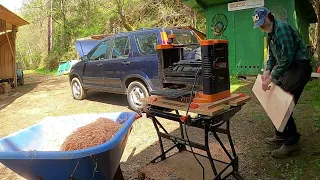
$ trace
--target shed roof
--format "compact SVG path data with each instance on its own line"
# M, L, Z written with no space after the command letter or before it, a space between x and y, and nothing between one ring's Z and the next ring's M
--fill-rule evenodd
M237 0L181 0L179 1L186 5L198 12L202 14L203 13L204 13L207 8L218 4L234 2L239 1ZM302 7L303 14L305 14L307 19L309 22L310 23L316 23L317 21L317 16L311 2L311 0L296 0L298 6L302 6L303 8Z
M2 20L6 21L6 23L17 26L17 27L22 26L30 23L28 22L14 13L9 10L2 5L0 3L0 20Z

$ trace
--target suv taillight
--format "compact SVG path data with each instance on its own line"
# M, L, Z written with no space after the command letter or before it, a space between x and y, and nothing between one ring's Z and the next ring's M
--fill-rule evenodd
M162 32L160 33L161 35L161 44L167 44L168 42L168 38L166 32Z

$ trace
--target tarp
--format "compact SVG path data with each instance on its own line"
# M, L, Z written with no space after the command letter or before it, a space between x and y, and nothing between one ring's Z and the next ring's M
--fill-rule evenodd
M82 40L76 40L76 44L75 45L76 49L78 52L80 57L84 57L83 56L88 54L92 48L94 48L100 41L101 40L91 39L84 39Z
M57 75L59 76L63 74L67 74L69 73L72 66L78 62L80 61L78 60L72 60L65 62L61 62L59 65L58 72L57 70Z

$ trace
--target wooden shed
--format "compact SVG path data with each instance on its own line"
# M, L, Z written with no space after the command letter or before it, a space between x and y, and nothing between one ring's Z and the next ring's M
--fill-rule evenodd
M0 79L12 79L14 83L14 87L16 87L17 83L16 58L16 35L18 28L19 27L24 25L29 24L28 22L9 10L0 4Z
M224 35L229 42L229 52L230 72L234 75L257 75L263 69L268 56L267 45L267 34L262 32L259 28L253 30L253 19L252 21L253 10L257 7L264 6L271 10L279 20L284 20L296 30L306 46L310 45L309 38L309 32L308 30L311 23L317 23L317 17L310 0L180 0L180 1L206 17L206 34L208 39L214 38L212 29L213 23L212 23L214 16L220 13L226 16L228 23L228 25Z

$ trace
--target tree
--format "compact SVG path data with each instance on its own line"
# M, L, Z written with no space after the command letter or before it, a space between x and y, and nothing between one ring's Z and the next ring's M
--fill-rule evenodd
M120 17L120 19L123 25L127 31L133 31L134 29L128 22L124 9L124 7L125 1L123 0L114 0L115 3L117 7L117 11Z

